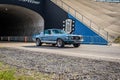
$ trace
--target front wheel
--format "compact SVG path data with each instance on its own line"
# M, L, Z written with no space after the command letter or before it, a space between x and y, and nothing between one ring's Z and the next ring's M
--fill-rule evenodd
M42 44L40 39L36 39L36 46L41 46Z
M57 46L60 48L64 47L64 41L62 39L58 39L57 42Z
M79 44L73 44L74 47L79 47L81 45Z

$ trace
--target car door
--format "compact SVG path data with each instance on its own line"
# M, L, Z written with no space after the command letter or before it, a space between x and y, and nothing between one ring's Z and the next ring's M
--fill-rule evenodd
M52 32L52 39L51 40L55 42L56 42L56 41L59 36L59 35L56 31L58 30L53 29Z
M44 33L43 41L46 43L50 43L51 39L51 30L45 30Z

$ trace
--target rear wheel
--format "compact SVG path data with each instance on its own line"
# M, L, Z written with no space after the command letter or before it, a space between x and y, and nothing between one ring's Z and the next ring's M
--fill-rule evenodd
M74 47L79 47L81 45L79 44L73 44Z
M57 46L60 48L64 47L64 45L65 45L63 40L62 39L58 39L57 42Z
M36 39L36 46L41 46L42 44L40 39Z

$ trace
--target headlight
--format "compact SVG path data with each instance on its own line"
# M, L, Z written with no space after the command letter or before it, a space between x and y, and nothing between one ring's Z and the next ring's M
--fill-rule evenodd
M70 37L66 36L65 39L68 40L69 38Z
M70 36L66 36L66 38L64 39L70 40L73 38Z

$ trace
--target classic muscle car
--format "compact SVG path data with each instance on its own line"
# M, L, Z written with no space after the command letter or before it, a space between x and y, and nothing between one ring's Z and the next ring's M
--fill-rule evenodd
M45 30L39 34L33 35L32 39L34 40L32 41L35 41L37 46L41 46L43 44L41 43L52 44L53 46L57 45L57 47L61 48L65 46L63 45L69 44L73 44L74 47L79 47L82 41L83 41L83 37L80 35L69 34L64 31L65 30L57 29L48 29L46 30Z

